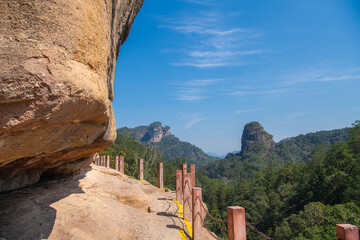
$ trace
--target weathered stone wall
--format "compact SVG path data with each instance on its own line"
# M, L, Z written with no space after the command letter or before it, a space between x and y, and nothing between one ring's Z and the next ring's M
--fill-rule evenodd
M141 7L144 0L15 0L0 1L0 191L5 191L28 185L38 181L40 177L46 175L74 173L91 162L93 154L109 146L116 138L114 114L112 106L114 71L121 44L126 40L135 17Z

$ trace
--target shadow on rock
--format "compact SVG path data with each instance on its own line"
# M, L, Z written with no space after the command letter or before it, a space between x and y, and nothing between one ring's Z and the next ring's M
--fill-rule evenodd
M178 218L178 216L174 214L165 212L158 212L157 215L162 216L170 217L174 217Z
M173 199L167 198L157 198L157 200L170 200L171 201Z
M55 221L57 212L51 205L62 199L67 197L72 194L79 194L84 193L82 189L79 185L79 181L92 168L88 167L82 171L79 175L71 176L58 180L46 181L33 185L29 187L0 194L0 238L4 238L8 240L17 239L44 239L48 238L52 231Z
M168 228L181 230L185 230L184 229L176 225L166 225L167 227ZM185 231L184 232L185 236L186 234L187 239L192 239L190 235Z

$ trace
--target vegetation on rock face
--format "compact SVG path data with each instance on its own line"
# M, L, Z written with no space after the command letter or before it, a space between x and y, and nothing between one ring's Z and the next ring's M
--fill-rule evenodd
M257 148L260 143L264 149L272 149L275 145L275 143L273 139L272 140L273 136L266 132L261 125L257 122L251 122L247 124L246 124L244 128L242 138L241 153L251 152L253 148Z

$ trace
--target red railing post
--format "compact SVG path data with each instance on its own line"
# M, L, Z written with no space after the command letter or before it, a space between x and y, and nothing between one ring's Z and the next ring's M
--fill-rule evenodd
M195 188L192 188L192 226L193 230L192 235L193 233L192 240L200 240L202 239L201 235L203 222L202 224L202 215L201 217L202 209L202 189L197 187L193 187Z
M190 166L190 170L192 183L192 187L195 187L195 164L191 164Z
M105 164L105 156L103 156L105 155L101 156L101 166L103 166L104 168Z
M353 225L347 224L337 224L336 226L337 236L337 240L359 240L359 231L358 227Z
M182 172L182 196L184 193L184 185L185 187L184 182L184 174L188 173L187 172L187 167L186 163L184 164L180 164L180 168Z
M228 240L246 240L246 232L245 213L245 209L241 207L235 206L230 206L228 207L227 208L227 216L228 236Z
M124 156L120 156L119 159L119 170L123 175L124 173Z
M180 169L181 169L183 174L187 173L187 165L185 162L184 164L180 164Z
M143 180L143 159L138 159L138 178L139 180Z
M182 185L182 170L176 170L176 201L180 201L178 202L182 203L182 188L183 190Z
M158 163L157 164L157 184L158 188L163 188L163 164L164 163L160 162Z
M99 165L99 155L97 154L95 162L95 165Z
M119 171L119 158L117 155L115 158L115 170L118 171Z
M110 157L111 156L107 155L106 163L106 167L109 168L110 168Z
M192 216L191 209L192 205L191 192L191 177L190 173L187 173L183 175L184 188L183 197L183 215L184 219L189 219L187 220L191 221L191 214Z

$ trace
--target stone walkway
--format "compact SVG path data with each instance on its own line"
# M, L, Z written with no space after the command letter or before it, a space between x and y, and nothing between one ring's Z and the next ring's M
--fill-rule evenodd
M178 206L173 200L176 192L167 192L150 185L145 185L140 181L128 177L114 170L92 165L79 174L65 179L42 183L18 190L0 194L0 238L10 239L49 239L60 240L99 239L130 240L137 239L146 240L157 239L162 240L181 239L180 233L184 230L184 235L190 239L189 232L183 220L178 217ZM206 229L203 229L203 239L213 239Z

